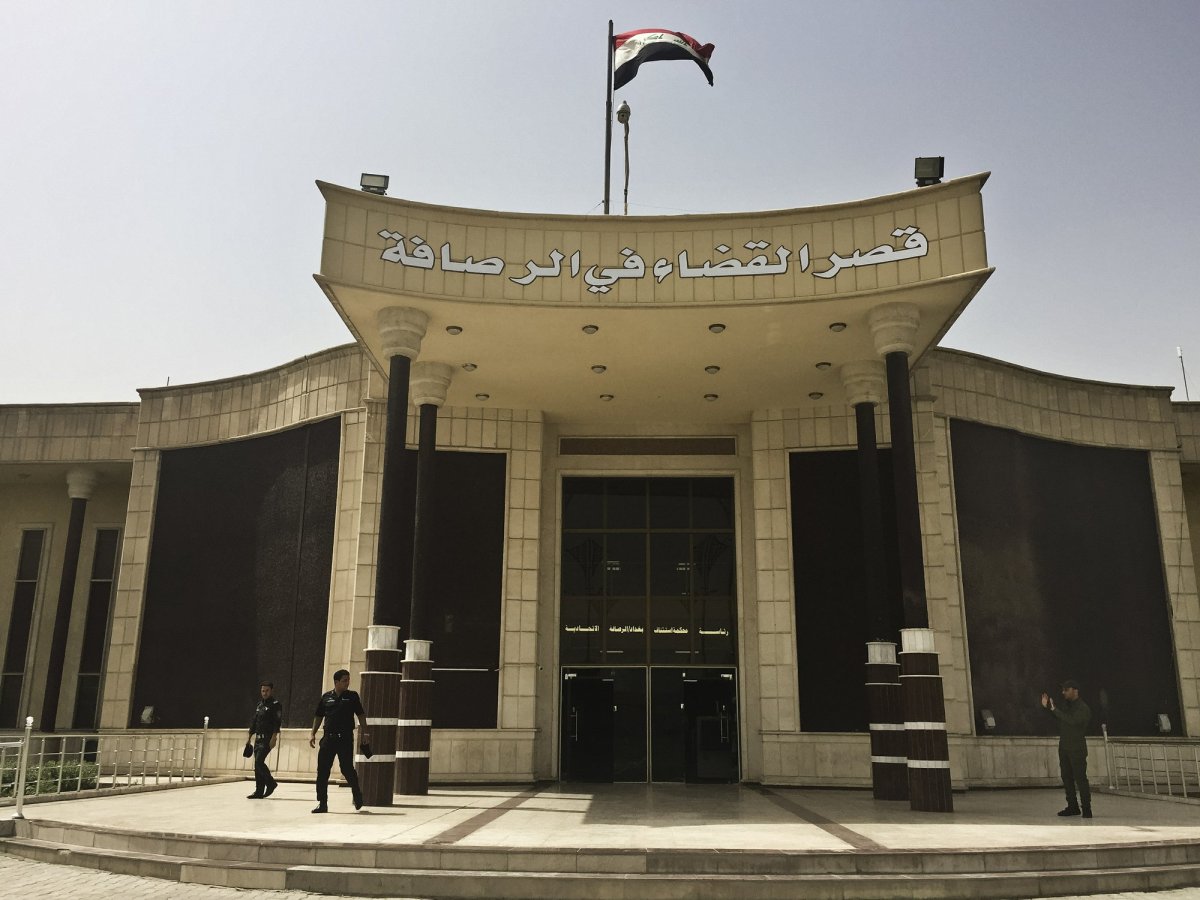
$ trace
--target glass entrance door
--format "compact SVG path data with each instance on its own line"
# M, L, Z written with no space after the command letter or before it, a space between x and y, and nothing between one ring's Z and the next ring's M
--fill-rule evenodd
M737 781L738 775L736 688L736 613L733 481L729 478L571 478L563 479L560 633L561 697L560 764L564 781Z

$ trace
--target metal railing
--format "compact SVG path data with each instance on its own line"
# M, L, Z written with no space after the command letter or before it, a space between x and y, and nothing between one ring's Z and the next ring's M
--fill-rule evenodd
M15 803L15 818L22 818L22 806L25 798L49 795L69 796L82 791L101 791L154 785L200 781L204 774L204 755L209 719L205 716L202 730L184 732L70 733L32 734L33 718L28 716L21 739L0 742L0 804Z
M1109 789L1119 790L1200 800L1200 741L1187 738L1151 740L1132 738L1110 738L1105 727L1104 734Z

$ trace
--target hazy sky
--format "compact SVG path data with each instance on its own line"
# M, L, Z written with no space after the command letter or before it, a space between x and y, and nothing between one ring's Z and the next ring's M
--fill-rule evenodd
M1200 399L1200 2L919 2L459 2L391 3L0 0L0 403L136 400L135 388L234 377L351 340L315 283L324 213L315 179L355 186L362 171L390 174L390 195L433 203L519 211L596 214L602 199L605 49L608 18L618 30L667 27L715 44L712 89L691 62L654 62L616 96L633 107L631 213L652 214L798 207L858 199L910 188L914 156L945 155L947 178L991 170L983 195L990 262L997 270L943 343L1046 371L1092 379L1182 387L1176 345L1183 345L1193 399Z

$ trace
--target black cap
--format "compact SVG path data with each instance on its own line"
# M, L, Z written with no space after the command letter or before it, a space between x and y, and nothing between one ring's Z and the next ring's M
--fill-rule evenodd
M1075 681L1067 679L1061 683L1061 689L1063 690L1074 689L1078 690L1078 685Z

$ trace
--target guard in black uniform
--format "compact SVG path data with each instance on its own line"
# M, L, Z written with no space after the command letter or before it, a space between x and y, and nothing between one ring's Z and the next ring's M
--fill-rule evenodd
M255 789L247 799L262 799L271 795L275 790L278 784L271 774L266 762L271 751L276 747L281 729L282 707L280 700L273 696L273 682L264 681L260 683L260 699L256 706L249 732L247 743L252 749L254 759Z
M355 746L354 733L354 720L356 715L361 726L360 740L367 741L368 735L364 710L357 692L349 690L350 673L343 669L334 673L334 689L323 694L315 710L309 747L316 746L316 735L323 722L324 732L318 753L316 784L318 804L313 813L328 813L328 780L335 755L343 776L351 788L355 809L360 809L364 803L353 763Z

